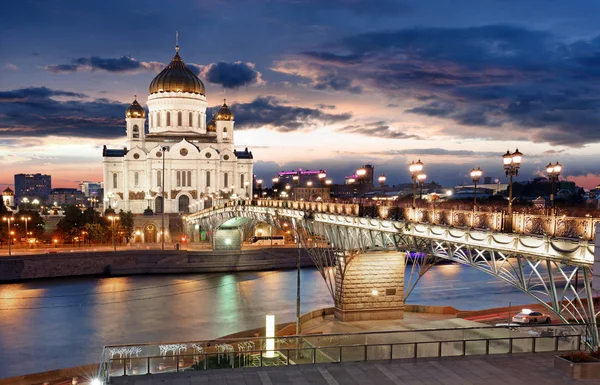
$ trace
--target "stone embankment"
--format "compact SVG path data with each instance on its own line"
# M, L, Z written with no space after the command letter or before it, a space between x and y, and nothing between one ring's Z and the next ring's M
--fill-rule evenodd
M108 275L159 274L224 272L239 271L254 271L295 268L297 259L298 248L268 248L232 251L136 250L111 252L107 251L75 253L62 253L39 255L23 255L15 257L6 257L0 258L0 282L45 278L91 275ZM301 267L315 266L307 252L301 249Z

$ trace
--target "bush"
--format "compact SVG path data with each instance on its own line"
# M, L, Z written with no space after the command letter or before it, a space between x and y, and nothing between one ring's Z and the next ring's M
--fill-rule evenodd
M584 352L572 352L565 354L560 356L560 357L565 359L574 363L596 362L600 361L600 360L599 360Z

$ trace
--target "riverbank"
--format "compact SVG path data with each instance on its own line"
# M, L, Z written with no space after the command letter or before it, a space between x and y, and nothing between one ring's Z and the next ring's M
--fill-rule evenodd
M94 275L115 276L143 274L173 274L257 271L296 268L298 249L287 247L266 247L232 251L192 250L134 250L83 252L64 252L49 254L20 255L15 257L5 257L0 260L0 282L7 282L34 279ZM301 267L315 266L308 253L301 248Z

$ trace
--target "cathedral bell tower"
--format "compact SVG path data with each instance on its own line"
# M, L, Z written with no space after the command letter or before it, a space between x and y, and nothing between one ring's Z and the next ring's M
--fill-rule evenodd
M233 114L227 105L224 98L224 103L217 113L215 119L216 117L216 126L217 142L233 143L234 116Z
M146 111L137 101L137 95L135 95L133 103L126 109L126 125L128 148L132 148L139 144L141 146L145 139L145 123Z

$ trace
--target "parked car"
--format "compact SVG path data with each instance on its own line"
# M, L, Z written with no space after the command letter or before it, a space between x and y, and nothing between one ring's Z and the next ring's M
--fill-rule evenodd
M550 323L551 319L549 315L536 311L532 311L527 309L523 309L520 313L512 317L512 322L522 324L546 323Z

